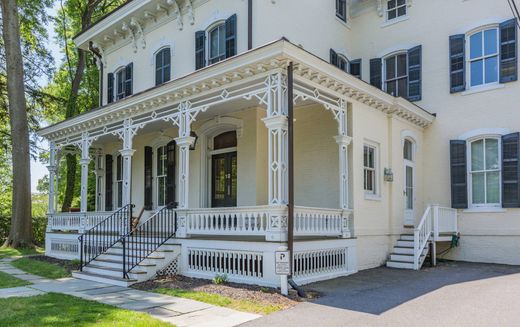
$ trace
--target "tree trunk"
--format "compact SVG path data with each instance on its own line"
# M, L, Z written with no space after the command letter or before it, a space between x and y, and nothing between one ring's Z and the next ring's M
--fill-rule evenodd
M34 246L32 231L30 176L29 136L26 103L24 88L24 75L20 39L20 27L18 13L18 6L16 0L1 0L3 27L2 33L5 47L7 82L12 149L13 182L12 201L12 216L10 233L5 245L16 247L25 247Z

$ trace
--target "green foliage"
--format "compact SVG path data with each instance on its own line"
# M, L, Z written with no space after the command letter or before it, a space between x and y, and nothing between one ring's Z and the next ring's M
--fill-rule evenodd
M226 274L216 274L214 278L213 279L213 283L217 285L224 284L226 284L228 282L228 278Z
M10 247L0 247L0 259L9 257L18 256L28 255L39 254L43 253L43 249L41 248L19 248L15 249Z
M261 314L269 314L284 309L280 305L268 304L262 302L250 300L239 300L217 294L174 288L158 288L153 290L153 292L172 296L190 299L214 305L229 308L236 310Z
M49 293L47 294L30 297L16 297L5 299L0 299L0 326L21 327L29 326L54 327L84 326L109 327L160 327L173 326L167 323L159 321L144 313L139 313L122 309L92 301L82 299L64 294Z
M0 272L0 289L5 288L9 288L23 286L29 285L32 283L17 278L3 272Z
M13 266L26 272L32 274L47 278L54 279L62 278L66 277L70 277L71 275L66 269L59 265L46 262L38 260L34 260L29 257L26 257L16 260L11 263Z

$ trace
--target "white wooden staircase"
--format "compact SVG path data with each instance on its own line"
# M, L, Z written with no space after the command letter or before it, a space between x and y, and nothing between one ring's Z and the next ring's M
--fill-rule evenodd
M432 258L435 263L436 256L436 242L451 241L452 235L457 233L457 210L436 205L429 205L426 209L417 227L407 233L401 234L394 247L392 253L390 253L389 259L386 263L386 267L405 269L410 269L419 270L422 266L427 256L430 249L430 243L432 246Z

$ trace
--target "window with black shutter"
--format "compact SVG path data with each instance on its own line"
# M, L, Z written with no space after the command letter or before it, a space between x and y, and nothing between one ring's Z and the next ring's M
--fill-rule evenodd
M408 50L408 101L420 101L422 96L421 91L421 80L422 52L422 46L420 45L415 47Z
M113 73L109 73L107 76L107 103L112 103L114 100L114 75Z
M466 142L461 140L452 140L450 143L450 164L451 186L451 200L452 208L464 209L468 207L467 173Z
M360 79L361 79L361 59L354 59L356 60L351 60L349 63L349 73L354 76Z
M175 194L176 190L175 185L176 150L176 141L172 141L166 145L166 151L167 158L166 163L166 170L167 174L166 181L166 201L167 205L174 204L175 202Z
M330 50L330 64L331 64L337 67L338 65L338 56L335 50L331 49Z
M105 158L105 210L108 211L112 211L113 209L113 159L112 155L106 155Z
M340 19L345 22L347 21L347 7L346 0L336 0L336 16Z
M380 89L382 88L382 62L381 58L375 58L370 60L370 84Z
M465 90L465 36L466 35L462 34L450 36L449 41L450 63L450 92L455 93L460 92Z
M520 147L520 133L514 133L502 136L502 207L507 208L516 208L520 207L520 167L519 163Z
M133 94L133 63L129 63L125 68L125 78L124 91L125 97L129 96Z
M516 19L512 19L500 24L499 28L500 32L500 83L505 83L517 80L518 71L517 48L517 24Z
M155 85L159 85L164 83L170 80L171 70L171 52L169 46L157 52L155 56Z
M153 202L152 198L153 190L153 151L152 147L146 146L144 149L144 157L145 155L144 162L144 210L153 210Z
M238 15L234 14L226 20L225 25L226 40L225 43L226 48L225 52L226 54L226 58L229 58L236 55L237 51L237 16Z

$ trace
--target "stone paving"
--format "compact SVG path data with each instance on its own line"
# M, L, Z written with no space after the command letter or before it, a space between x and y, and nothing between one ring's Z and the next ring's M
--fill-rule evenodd
M156 318L173 324L179 327L189 326L200 327L210 326L221 327L231 327L259 318L259 315L241 312L188 299L180 298L96 282L71 278L52 280L29 274L10 265L15 258L0 259L0 271L10 274L17 278L30 281L32 285L12 288L0 289L0 298L19 296L31 296L43 294L50 292L66 294L115 306L120 308L147 313Z

